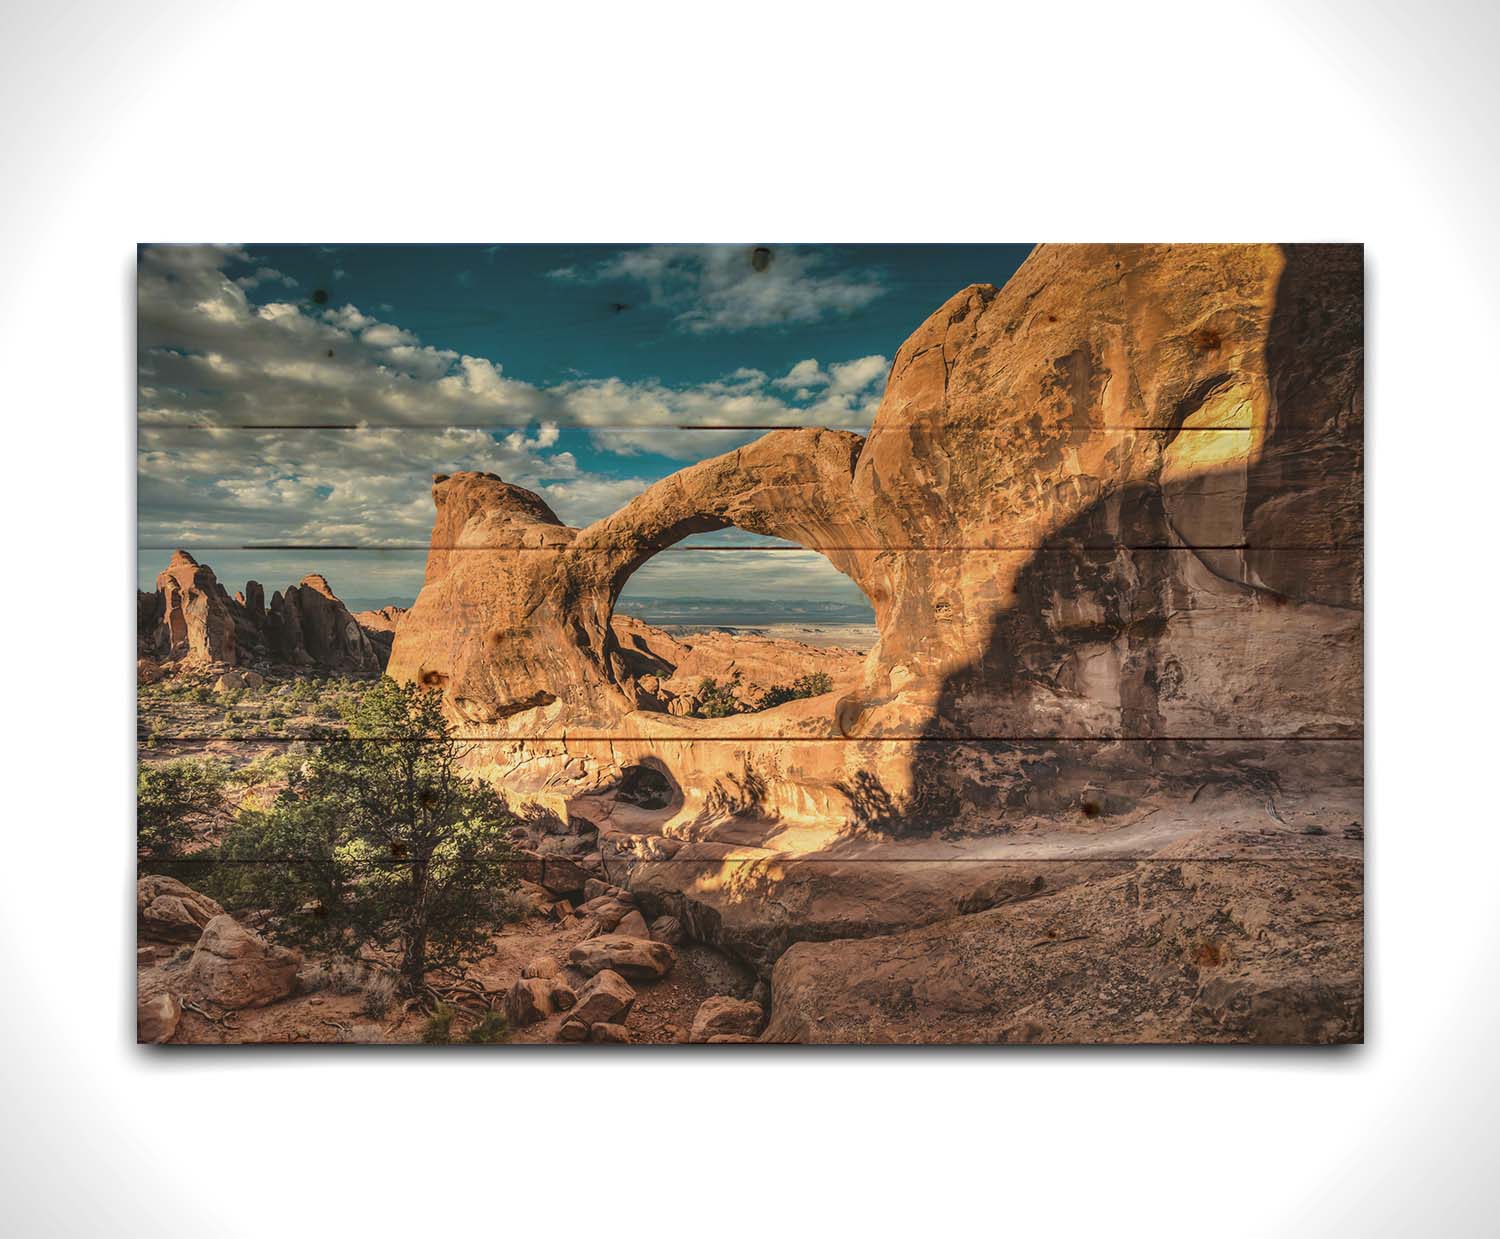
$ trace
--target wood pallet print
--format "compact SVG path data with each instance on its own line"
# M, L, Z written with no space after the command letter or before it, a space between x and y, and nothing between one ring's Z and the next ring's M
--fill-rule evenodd
M765 246L143 246L138 253L138 1039L159 1043L644 1044L1348 1043L1363 1040L1363 254L1358 245Z

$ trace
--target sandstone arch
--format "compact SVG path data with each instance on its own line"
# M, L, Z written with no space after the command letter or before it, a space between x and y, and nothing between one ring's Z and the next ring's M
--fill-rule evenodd
M390 674L442 685L450 711L474 734L493 741L491 768L543 787L582 787L644 754L659 753L685 790L734 770L765 789L758 811L858 817L845 789L871 771L899 814L933 743L979 736L1358 735L1361 447L1360 257L1356 246L1041 246L1002 290L979 284L955 293L899 349L870 435L788 429L680 471L585 530L566 528L538 497L482 473L439 478L427 583L396 639ZM612 637L610 617L623 582L646 559L692 533L731 526L788 539L825 555L871 598L880 634L859 693L820 713L786 707L742 720L740 747L699 745L716 724L646 712ZM1030 776L1019 757L947 748L956 759L941 775L943 813L993 822ZM1171 552L1170 570L1144 556Z
M775 431L746 446L694 464L653 485L615 514L581 530L564 526L540 498L491 474L465 473L434 478L433 494L437 515L424 587L397 637L389 674L443 689L448 706L462 724L491 728L524 713L557 705L573 726L607 728L643 703L610 627L614 606L627 579L647 560L693 534L730 527L790 541L822 554L872 598L879 620L881 601L875 549L852 498L852 480L864 439L853 433L820 429Z

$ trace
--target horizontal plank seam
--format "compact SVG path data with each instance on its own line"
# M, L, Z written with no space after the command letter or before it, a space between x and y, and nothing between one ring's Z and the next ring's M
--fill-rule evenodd
M700 742L791 744L855 743L992 744L1026 743L1041 744L1066 743L1212 743L1233 744L1253 742L1296 743L1358 743L1364 740L1362 731L1359 735L1074 736L986 736L894 735L871 736L725 735L701 736L645 736L637 734L578 735L466 735L452 737L452 742L462 745L495 742L538 743L604 743L683 744ZM338 734L317 736L289 736L250 734L213 735L157 733L153 738L158 744L226 742L252 743L325 743L331 741L355 741L363 743L445 743L440 737L352 736Z
M985 553L1041 552L1053 554L1095 551L1168 552L1239 551L1312 554L1363 553L1363 543L1331 544L1208 544L1112 543L1048 544L937 545L917 544L823 545L819 546L744 544L669 546L654 553L653 558L662 554L716 552L830 553L839 552ZM174 542L138 544L137 551L168 552L190 543L196 552L280 551L323 552L338 551L419 553L431 551L485 553L564 553L609 548L616 543L591 539L585 544L569 543L556 546L451 546L416 543L385 544L241 543L210 544L187 539ZM622 538L620 545L630 544Z
M759 856L693 857L679 859L671 857L650 857L630 858L633 865L666 864L688 865L757 864L907 864L912 865L1024 863L1148 863L1171 864L1218 863L1304 863L1308 861L1363 860L1362 851L1356 854L1352 850L1348 853L1324 851L1315 856L1217 856L1165 857L1153 854L1136 854L1027 857L867 857L855 858L790 856L773 853ZM141 862L159 867L188 864L215 865L298 865L327 863L320 857L266 858L208 858L182 857L158 862ZM466 865L487 868L503 868L538 864L537 857L523 857L514 862L460 862ZM402 867L411 862L392 858L361 859L360 864ZM541 862L564 860L575 863L572 858L543 856Z
M434 432L450 430L511 431L539 428L544 424L562 430L589 432L701 432L721 434L785 431L823 431L852 434L865 439L881 434L910 430L911 425L903 423L884 427L846 426L811 423L802 424L648 423L587 424L553 419L521 421L473 422L418 422L384 421L317 423L234 423L230 422L155 420L148 414L137 419L138 428L151 430L224 431L275 433L290 431L350 431L395 429ZM1168 426L1128 424L1088 426L1088 433L1154 433L1166 435L1205 433L1251 433L1261 428L1250 426ZM1017 424L1015 433L1030 435L1028 426ZM1362 443L1362 439L1351 438L1351 444ZM953 428L964 429L963 423Z

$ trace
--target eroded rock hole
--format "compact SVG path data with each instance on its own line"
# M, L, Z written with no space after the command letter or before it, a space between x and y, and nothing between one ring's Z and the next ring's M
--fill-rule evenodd
M633 765L625 768L615 794L618 799L645 809L663 809L669 807L674 798L675 790L669 777L659 770L645 765Z

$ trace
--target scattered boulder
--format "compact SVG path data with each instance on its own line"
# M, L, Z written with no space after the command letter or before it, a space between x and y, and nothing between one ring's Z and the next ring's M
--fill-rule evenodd
M522 978L554 978L560 973L561 967L555 959L549 956L538 956L527 963L522 969L520 974Z
M265 678L257 672L250 670L231 669L219 676L214 685L216 691L223 693L232 691L257 690L264 687L266 683Z
M649 935L653 940L673 946L680 945L686 938L686 932L680 920L672 915L663 915L654 919L650 924Z
M578 993L571 1018L582 1023L585 1028L597 1022L624 1023L636 1001L636 990L615 971L605 969L595 974Z
M166 942L195 943L211 920L224 914L224 909L212 899L195 891L177 879L162 875L149 875L137 881L138 931L143 938Z
M583 894L586 901L590 901L603 897L607 897L618 900L623 903L630 904L635 902L629 892L620 887L612 885L600 879L590 878L584 883Z
M759 1032L764 1016L762 1009L755 1003L724 995L717 995L703 1001L694 1019L689 1038L691 1042L704 1043L721 1036L735 1036L751 1039Z
M644 918L638 910L632 910L623 917L616 926L614 932L619 935L638 938L650 938L650 933Z
M180 999L165 988L165 981L160 972L154 970L142 975L138 982L138 1005L137 1010L138 1042L156 1044L170 1040L177 1028L182 1010Z
M719 1034L707 1038L705 1044L758 1044L758 1037L736 1034Z
M569 1019L558 1029L557 1040L564 1042L579 1042L587 1040L591 1026L576 1019Z
M556 896L563 896L582 891L590 877L583 867L569 857L551 856L544 859L540 879L540 884Z
M579 914L593 920L606 932L612 931L633 908L629 905L611 896L601 896L588 901L578 908Z
M572 988L560 980L552 979L550 995L554 1011L568 1011L576 1005L577 997Z
M289 995L295 990L301 958L298 953L271 945L227 915L221 914L210 920L196 946L184 972L184 983L187 988L222 1007L233 1009L264 1006Z
M589 1040L598 1043L628 1044L633 1041L632 1035L625 1025L605 1022L596 1022L589 1027Z
M554 1009L552 1000L553 984L547 978L532 978L522 977L515 982L507 992L505 1002L507 1018L513 1027L521 1027L538 1022L552 1013Z
M633 980L656 980L668 975L676 961L675 953L669 945L644 938L627 937L615 934L605 934L581 942L570 951L569 962L588 976L607 969Z
M517 889L519 897L530 904L531 915L545 916L554 902L554 897L538 883L524 879L518 880Z

